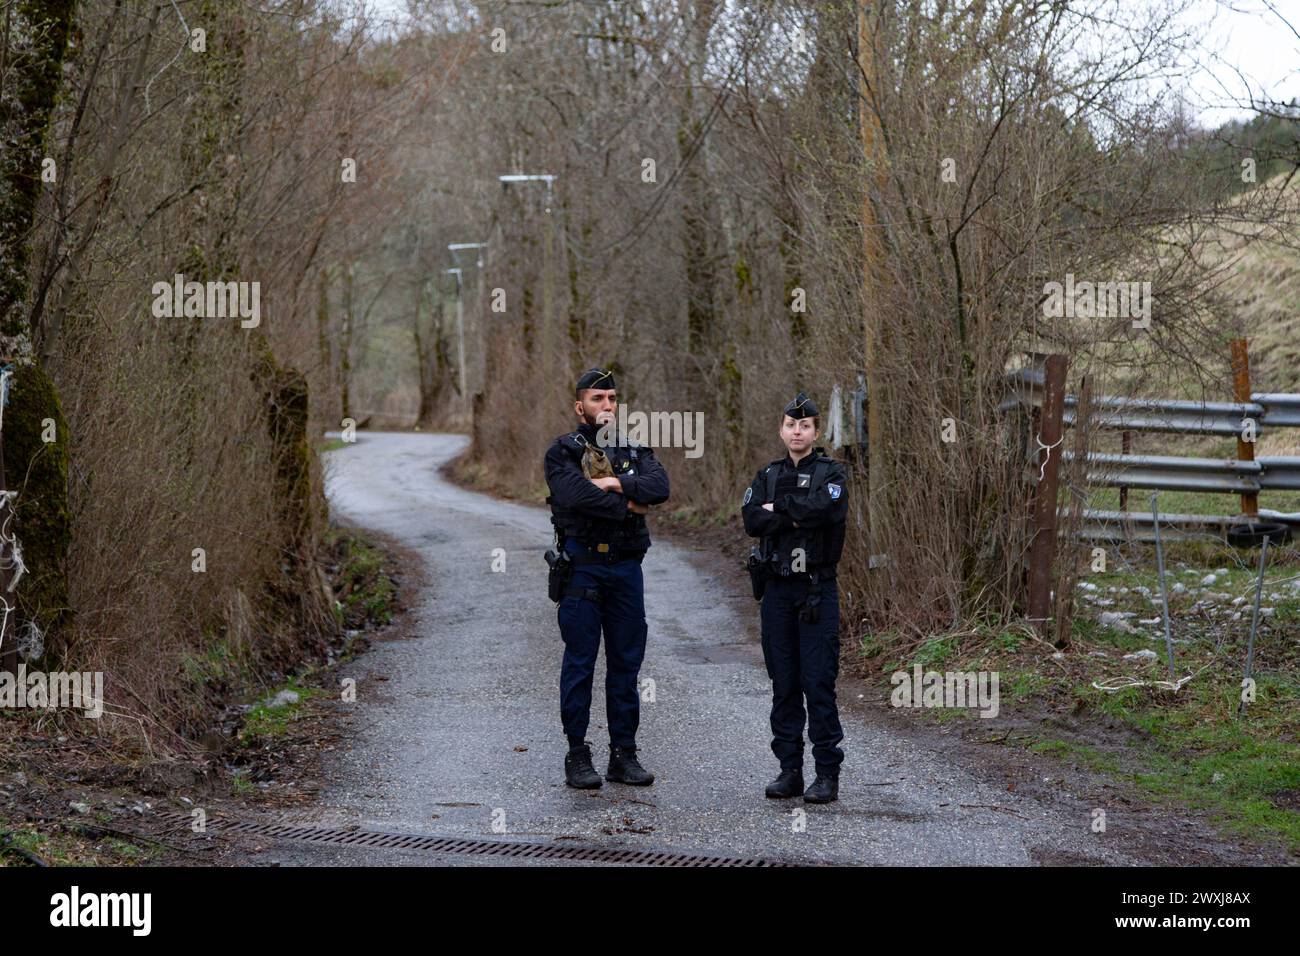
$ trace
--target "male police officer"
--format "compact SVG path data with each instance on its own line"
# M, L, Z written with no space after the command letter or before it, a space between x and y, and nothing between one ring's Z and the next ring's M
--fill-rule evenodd
M847 499L844 467L813 445L818 435L819 416L817 406L801 392L784 410L780 434L789 454L759 470L741 502L745 533L762 539L762 546L751 552L750 567L756 597L761 597L762 651L774 691L771 713L772 749L780 764L780 774L765 790L768 798L791 798L802 792L806 803L827 803L837 799L842 735L834 693L839 653L839 611L836 566L842 551ZM817 778L804 792L802 773L806 698L808 735L812 743Z
M645 653L647 630L643 598L642 558L651 544L645 518L649 505L663 503L669 496L669 478L650 448L627 442L623 436L613 434L616 408L615 382L610 370L589 369L577 380L574 410L580 422L577 430L557 439L546 453L544 466L558 545L572 563L571 576L559 599L558 620L565 646L560 679L562 725L570 746L565 762L566 784L583 790L601 786L585 736L588 727L594 670L603 629L606 654L606 710L611 745L606 781L648 786L655 778L637 761L635 737L639 722L638 672ZM593 470L613 473L589 478Z

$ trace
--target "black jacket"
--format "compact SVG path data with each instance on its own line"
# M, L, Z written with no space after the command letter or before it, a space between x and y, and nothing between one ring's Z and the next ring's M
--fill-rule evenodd
M831 458L819 446L795 466L788 455L758 470L742 501L742 515L746 534L763 539L764 557L778 573L790 574L796 548L803 548L805 569L831 578L842 553L847 506L847 474L841 463ZM776 480L771 512L762 507L768 499L769 472L774 469ZM823 465L824 480L814 487L814 477L818 463Z
M617 445L602 447L623 489L623 493L601 490L582 474L581 463L585 442L597 447L597 427L583 424L576 431L557 438L547 452L543 463L550 495L547 500L552 510L552 522L563 535L575 538L590 546L604 542L621 551L643 551L651 545L645 517L630 511L626 505L629 500L648 505L660 504L669 498L669 478L649 447L627 442L623 436L619 436Z

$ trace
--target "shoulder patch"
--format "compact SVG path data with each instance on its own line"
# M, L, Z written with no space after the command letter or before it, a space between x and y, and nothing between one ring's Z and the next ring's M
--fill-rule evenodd
M748 505L752 498L752 491L753 491L752 487L747 488L743 500L742 505Z
M828 483L827 486L828 491L832 500L837 500L842 493L842 489L840 485L833 483Z

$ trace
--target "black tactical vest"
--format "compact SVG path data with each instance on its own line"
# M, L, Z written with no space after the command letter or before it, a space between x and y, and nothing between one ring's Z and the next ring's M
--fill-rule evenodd
M650 536L645 516L629 511L622 521L600 519L560 506L549 495L546 500L552 511L551 522L561 536L574 539L593 549L604 543L612 549L628 552L647 550L650 545ZM600 449L605 453L616 477L633 468L639 473L637 447L619 446L604 446ZM581 469L581 461L585 446L581 434L575 431L563 437L560 445L572 456L576 468Z
M796 549L802 548L804 553L804 572L817 571L823 575L834 574L834 568L841 556L844 538L844 522L836 522L823 527L811 528L791 528L777 534L764 536L761 540L762 558L780 575L792 573L792 562ZM808 495L824 487L828 482L834 460L824 455L817 455L809 472L800 472L787 466L785 458L775 460L766 469L765 496L763 504L775 501L778 495L778 484L783 475L796 475L795 484L787 491L793 495ZM809 476L806 485L799 481L805 476Z

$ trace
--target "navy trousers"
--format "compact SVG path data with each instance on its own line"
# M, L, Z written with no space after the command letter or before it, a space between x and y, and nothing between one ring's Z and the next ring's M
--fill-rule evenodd
M558 621L565 647L560 675L561 719L566 737L585 738L589 722L595 666L603 632L606 658L606 711L611 746L634 747L639 721L639 670L644 657L647 636L642 569L638 560L624 560L615 562L575 564L569 587L596 590L600 599L566 595L557 606ZM566 550L573 556L592 554L586 547L572 540L566 542Z
M764 659L774 689L770 721L773 738L771 747L783 770L801 770L803 765L805 715L817 773L836 776L844 755L838 745L844 739L837 708L835 690L839 657L839 594L835 579L819 582L822 595L817 623L799 621L800 604L808 591L807 575L794 575L784 578L775 575L768 580L760 610Z

